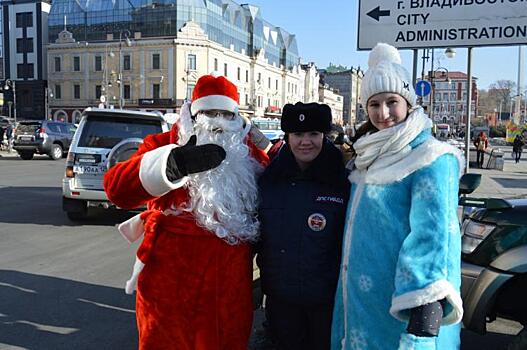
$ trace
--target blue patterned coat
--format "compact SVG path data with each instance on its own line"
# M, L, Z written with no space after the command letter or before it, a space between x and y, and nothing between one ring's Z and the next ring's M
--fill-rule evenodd
M460 294L460 234L457 215L458 183L462 159L460 152L450 145L435 140L426 128L410 143L411 149L406 157L386 167L371 167L366 170L355 169L350 176L352 187L346 222L341 270L336 295L332 331L332 349L366 350L419 349L450 350L459 348L462 305ZM406 331L410 308L443 299L447 300L441 327L438 337L427 338L410 335Z

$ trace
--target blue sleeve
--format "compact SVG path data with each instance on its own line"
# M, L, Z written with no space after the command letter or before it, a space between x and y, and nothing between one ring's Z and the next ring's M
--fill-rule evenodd
M433 163L413 173L410 180L411 192L410 223L410 231L403 242L398 258L394 283L395 290L390 311L393 316L404 321L408 320L409 309L446 298L447 302L442 320L442 324L458 323L462 315L462 304L459 291L460 285L460 235L457 211L459 176L459 166L456 157L450 154L444 154L436 159Z

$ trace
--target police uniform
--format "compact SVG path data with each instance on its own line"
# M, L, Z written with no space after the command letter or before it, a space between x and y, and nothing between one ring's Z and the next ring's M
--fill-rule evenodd
M300 170L288 144L284 145L259 180L261 237L258 247L257 263L261 270L262 288L267 297L266 310L270 331L279 349L328 349L330 345L331 324L334 295L338 278L344 217L349 194L349 187L341 153L332 143L325 139L320 153L305 171ZM303 131L323 129L317 104L298 104L284 109L282 129L299 131L298 123L307 123Z

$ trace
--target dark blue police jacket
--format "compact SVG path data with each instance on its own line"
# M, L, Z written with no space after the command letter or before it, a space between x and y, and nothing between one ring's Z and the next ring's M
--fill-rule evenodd
M320 154L304 172L300 170L288 145L284 145L277 156L266 169L259 180L259 191L260 195L259 218L261 225L261 236L256 248L258 254L257 263L260 269L263 292L267 295L300 304L326 303L333 302L339 271L343 230L350 185L348 181L341 153L331 142L325 140Z

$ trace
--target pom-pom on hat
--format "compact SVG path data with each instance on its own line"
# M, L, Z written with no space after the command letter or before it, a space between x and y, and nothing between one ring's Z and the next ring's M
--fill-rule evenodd
M199 78L193 91L192 96L191 112L194 116L198 111L207 110L225 110L233 113L237 113L239 104L239 97L237 87L224 76L216 76L211 74L209 75L205 75Z
M401 58L398 50L393 46L383 43L378 43L370 53L368 61L369 68L363 76L361 88L361 102L366 108L369 98L376 94L389 92L398 94L405 98L411 107L416 104L416 96L409 73L401 64Z
M281 130L287 133L298 132L319 131L325 133L329 132L331 128L331 124L332 116L330 107L325 104L311 103L305 104L301 102L298 102L294 105L290 104L286 104L283 109L281 121Z

